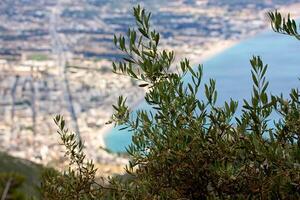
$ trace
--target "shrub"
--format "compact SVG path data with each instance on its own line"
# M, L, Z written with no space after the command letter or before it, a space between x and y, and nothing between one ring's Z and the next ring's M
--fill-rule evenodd
M62 174L54 173L44 178L42 190L46 199L300 199L300 144L299 140L300 102L298 89L291 90L290 99L285 99L281 96L267 95L268 83L265 77L268 68L259 57L254 57L250 60L253 85L252 95L251 99L242 101L242 116L234 116L239 102L232 100L225 102L220 106L216 105L217 95L215 79L204 84L204 90L203 99L197 98L202 82L203 73L201 64L197 69L191 67L188 59L182 60L176 69L171 66L175 54L159 48L160 35L150 27L150 14L139 6L133 9L138 31L129 28L126 39L122 35L114 37L114 43L124 54L124 58L121 62L113 63L113 71L118 74L125 75L142 82L138 87L147 87L145 101L151 106L153 110L139 110L136 115L132 115L126 103L126 98L119 97L111 122L133 132L132 143L126 150L130 156L130 161L126 169L126 180L118 177L108 179L108 184L100 184L95 181L95 169L93 163L85 160L85 156L82 152L82 143L76 140L74 134L67 131L63 118L59 116L54 119L59 128L59 133L70 157L70 169ZM283 20L278 12L269 13L274 30L283 33L297 35L297 31L292 20ZM270 126L269 120L272 112L278 112L282 117L278 122L274 122L274 126ZM182 78L188 74L191 76L192 83L184 83Z

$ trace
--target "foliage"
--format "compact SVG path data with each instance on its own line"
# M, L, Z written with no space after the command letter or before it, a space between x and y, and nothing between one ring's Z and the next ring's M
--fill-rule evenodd
M45 200L49 199L62 200L77 200L81 199L85 200L98 199L100 198L105 199L111 199L118 196L117 192L126 190L117 185L119 184L116 178L109 180L111 184L114 184L114 187L105 186L100 184L95 180L96 170L92 161L87 161L83 152L84 148L83 144L80 140L78 141L75 133L69 132L65 125L65 119L61 116L56 116L54 120L59 129L57 133L61 136L62 144L66 147L66 151L65 155L70 159L68 170L63 173L60 173L55 170L51 169L45 170L42 176L43 181L41 187L42 196ZM115 193L109 191L116 191L116 195Z
M83 148L83 144L79 141L76 140L76 135L73 133L69 133L65 126L65 121L61 116L55 117L55 122L59 128L58 134L59 132L63 144L66 148L66 156L70 156L70 160L68 172L61 174L53 170L46 170L43 174L43 180L47 180L42 183L41 190L43 193L43 198L48 199L50 195L52 199L77 199L81 196L83 196L87 199L91 199L92 196L94 196L93 187L93 181L95 178L95 171L94 166L92 162L84 162L85 155L82 153Z
M20 188L23 183L25 179L24 176L14 173L0 173L0 189L1 199L8 199L6 200L15 199L21 199L19 200L25 199L25 197L24 193L20 192L18 189Z
M183 59L176 68L172 64L175 52L159 49L160 34L150 28L150 19L151 15L139 6L133 9L137 25L137 31L129 28L126 39L122 35L114 37L114 43L124 54L123 60L113 64L113 71L118 74L125 75L142 82L138 87L147 87L145 101L154 109L150 110L139 110L136 115L132 115L124 97L119 97L112 120L115 125L119 125L133 133L132 144L126 149L130 156L130 162L126 168L128 179L109 178L107 184L98 184L95 180L95 171L92 162L86 162L81 142L75 140L75 136L67 131L64 126L65 122L60 116L55 119L61 137L71 161L69 170L63 174L54 174L46 177L42 187L46 199L223 199L300 199L300 167L299 163L300 155L299 128L300 116L300 95L297 89L291 90L290 99L285 99L281 96L274 96L267 94L268 82L265 77L268 68L259 57L253 57L250 61L252 68L251 72L253 83L252 98L242 102L242 116L235 115L238 106L238 102L231 100L220 106L216 104L217 98L216 84L215 80L210 79L208 83L202 83L203 73L201 65L195 69L191 67L188 59ZM272 112L276 112L283 116L281 120L270 126L270 116ZM183 82L183 78L187 75L191 76L192 83ZM196 98L202 90L200 86L204 84L203 99ZM270 19L276 19L271 14Z
M276 32L293 36L297 39L300 40L300 35L298 32L298 28L295 20L291 18L289 14L288 14L287 18L282 16L278 11L274 11L276 12L269 12L268 15L271 21L272 29Z
M40 197L37 189L41 180L39 176L42 170L41 166L28 161L10 156L4 153L0 152L0 181L2 184L0 187L0 198L4 189L4 188L7 183L9 178L12 178L12 187L9 187L9 193L13 192L13 193L24 196L27 200L29 197L38 198Z

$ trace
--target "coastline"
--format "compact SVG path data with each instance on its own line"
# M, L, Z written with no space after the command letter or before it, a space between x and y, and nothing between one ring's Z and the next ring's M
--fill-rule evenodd
M225 51L230 48L239 43L243 41L244 39L240 40L221 40L210 45L207 49L203 50L203 54L197 58L201 61L197 64L201 64L217 55L222 52ZM111 132L114 127L114 126L110 124L106 124L101 128L99 130L99 135L101 135L101 143L103 148L106 148L105 137ZM130 107L131 110L135 110L144 100L143 96L141 99L140 97L137 101L133 102L131 106ZM196 62L195 64L193 61L192 66L196 66Z
M106 151L107 146L106 143L106 139L107 135L111 133L114 127L112 124L103 124L103 126L97 131L97 135L95 139L92 143L96 144L98 145L89 145L92 151L88 151L94 153L87 156L90 158L98 158L94 160L99 164L104 162L105 164L100 165L108 174L112 173L111 169L113 169L114 173L123 173L123 166L128 163L128 158L122 157L115 153L111 153ZM211 59L219 54L244 41L255 37L258 35L268 31L272 31L269 24L262 28L261 30L251 34L246 35L242 35L241 38L233 40L217 40L213 42L206 42L202 48L197 49L197 54L192 55L191 61L191 65L194 67L198 65L198 64L202 64ZM291 12L293 17L298 18L300 17L300 12L295 8L300 8L300 3L295 6L288 6L280 8L279 11L282 11L285 15L287 11L289 11L291 7L293 8ZM140 104L144 102L144 95L145 91L143 91L143 94L137 96L142 96L135 101L131 101L130 109L135 110ZM104 149L100 149L101 153L96 153L100 151L93 151L92 149L97 150L93 147L100 145Z
M191 65L194 67L198 65L198 64L202 64L217 55L244 41L252 38L257 36L259 34L263 33L267 31L272 31L270 26L267 22L267 24L264 28L257 32L247 35L241 36L241 39L231 40L222 40L216 41L210 44L202 49L198 49L202 54L197 57L197 59L191 59ZM300 3L294 3L296 4L284 6L278 9L278 11L282 12L284 15L288 13L290 13L292 17L296 18L300 18ZM112 125L104 125L104 126L99 132L102 137L101 139L101 143L103 143L103 147L106 148L105 137L112 131L113 127ZM135 110L144 100L144 98L142 98L132 103L132 106L130 106L131 110Z
M79 132L85 144L88 157L98 162L111 163L117 163L118 154L109 154L105 149L106 146L112 150L125 147L130 141L130 135L119 134L117 128L113 129L113 125L104 124L109 120L113 110L112 105L122 93L128 97L128 104L131 110L143 109L145 91L127 77L121 77L111 72L111 62L109 58L120 56L117 52L111 49L111 32L117 32L118 27L128 27L126 16L123 20L115 20L128 15L128 11L124 9L124 13L109 13L109 19L117 21L118 26L110 26L109 21L101 25L92 20L82 19L81 22L92 22L101 31L105 25L109 28L102 33L91 31L88 27L84 27L84 36L88 39L78 46L80 52L97 52L98 58L80 56L72 50L66 51L68 84L71 90L66 92L62 84L61 69L58 64L56 55L47 53L39 55L22 49L20 57L0 57L0 67L4 73L1 85L2 91L11 91L2 93L1 108L3 112L0 137L2 142L1 149L13 155L46 165L53 160L63 159L63 155L57 152L64 153L63 146L58 145L60 140L56 133L56 127L52 120L53 115L60 114L64 116L69 125L71 130L76 130L76 124L79 128ZM238 9L229 9L223 5L197 6L188 3L176 4L167 4L159 9L158 17L163 17L159 22L154 18L155 27L162 35L161 47L168 50L173 49L177 59L174 60L174 66L184 57L189 58L191 66L196 66L204 63L204 67L208 67L206 63L222 52L229 51L234 46L267 31L272 31L266 16L268 9L277 9L285 16L289 11L294 19L300 17L300 3L286 4L280 6L274 2L265 7L256 7L255 3L249 6L238 5ZM82 30L80 26L76 26L71 29L75 33L64 32L60 35L64 43L69 44L65 37L77 41L76 37L81 33L76 34L76 30ZM46 48L49 44L42 35L40 40L21 40L26 45L42 46ZM15 27L22 29L24 23L29 22L25 29L36 30L32 22L26 20ZM8 41L9 48L13 49L19 44L18 40ZM88 38L96 37L98 42L91 47ZM72 97L72 102L63 94L70 93ZM70 107L73 107L77 116L72 116ZM8 31L12 21L6 21ZM8 37L15 32L6 32ZM31 87L22 87L27 85L29 80ZM21 16L25 19L31 19L25 16ZM98 49L98 44L102 44Z

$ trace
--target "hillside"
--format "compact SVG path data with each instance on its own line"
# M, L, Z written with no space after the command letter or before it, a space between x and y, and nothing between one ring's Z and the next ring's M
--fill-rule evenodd
M40 179L39 179L42 168L41 166L34 163L26 160L13 157L10 156L4 153L0 153L0 173L7 172L12 172L17 173L24 176L26 179L22 186L20 191L31 196L31 195L38 196L38 193L36 189L36 186L38 186L40 182Z

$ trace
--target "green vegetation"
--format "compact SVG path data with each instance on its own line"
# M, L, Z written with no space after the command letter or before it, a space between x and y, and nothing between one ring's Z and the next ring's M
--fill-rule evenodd
M145 98L146 102L154 109L150 111L139 110L136 116L131 114L126 103L126 98L119 97L111 122L133 132L132 143L127 150L130 157L130 162L126 169L126 178L115 177L107 179L107 184L100 184L95 181L95 168L92 161L87 161L82 150L83 146L81 142L76 140L76 134L69 132L62 117L58 115L55 119L62 140L67 150L66 154L70 159L70 169L63 173L48 171L43 178L42 191L43 199L63 200L84 199L195 199L300 199L300 193L300 126L300 94L298 89L291 90L289 99L285 99L281 96L273 96L268 94L268 82L265 77L267 67L260 57L253 57L250 61L253 84L252 96L250 100L239 102L233 100L226 102L221 106L215 105L217 98L216 81L211 79L208 83L202 83L203 72L201 65L194 69L190 65L188 59L182 60L174 73L171 69L175 54L159 48L160 34L150 28L150 14L140 7L135 7L134 12L138 31L129 28L126 39L122 35L114 37L114 43L124 54L124 60L118 63L113 63L113 71L118 74L125 75L144 83L138 86L148 88ZM276 31L295 36L295 27L293 33L290 25L284 26L285 22L280 22L278 13L270 13L272 24ZM274 126L270 126L270 116L272 112L276 112L282 116L280 121L274 122ZM242 116L235 116L238 103L242 104ZM192 83L183 83L183 76L191 75ZM203 100L197 98L197 94L203 92ZM204 85L204 91L199 88Z
M292 36L299 40L300 40L300 34L299 36L297 25L295 20L293 18L292 20L289 14L287 17L283 17L279 12L275 11L276 12L272 12L268 13L268 15L271 21L272 29L276 32Z
M1 199L24 199L26 198L24 192L21 192L19 188L21 187L23 183L25 178L21 175L19 175L15 173L1 173L0 176L0 189Z
M41 166L25 160L17 158L12 157L4 153L0 153L0 192L0 199L6 186L11 179L11 183L8 192L7 199L29 199L29 197L34 197L38 198L39 196L38 186L39 186L41 181L40 179L40 175L42 171L42 167Z
M29 60L40 61L44 61L49 60L48 56L44 54L34 54L30 56L29 59Z

